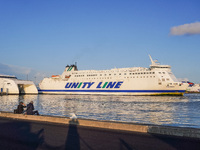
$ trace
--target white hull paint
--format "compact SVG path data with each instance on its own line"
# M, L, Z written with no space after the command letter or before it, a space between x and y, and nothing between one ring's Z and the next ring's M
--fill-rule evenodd
M188 85L187 83L182 83L178 81L171 71L171 67L168 65L161 65L152 60L151 56L150 58L152 63L149 68L138 67L126 68L117 68L109 70L84 70L78 71L76 65L66 66L65 70L62 75L58 75L48 78L44 78L39 85L39 93L48 94L91 94L114 95L181 95L185 92Z
M0 94L9 94L7 95L14 94L38 94L38 91L35 85L32 81L18 80L16 77L12 76L4 75L0 75Z

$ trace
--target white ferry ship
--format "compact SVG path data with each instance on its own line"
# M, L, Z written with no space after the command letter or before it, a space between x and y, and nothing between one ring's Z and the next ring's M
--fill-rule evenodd
M0 75L0 93L1 95L6 94L38 94L38 91L35 85L32 81L20 80L17 79L17 77L8 75Z
M93 94L116 95L183 95L187 88L189 84L180 82L177 79L171 71L171 66L167 65L160 65L157 61L152 59L150 55L149 56L152 63L149 68L138 67L126 68L116 68L109 70L80 70L79 72L76 65L67 66L62 74L63 75L54 75L49 78L45 78L40 82L39 87L39 93L50 94Z

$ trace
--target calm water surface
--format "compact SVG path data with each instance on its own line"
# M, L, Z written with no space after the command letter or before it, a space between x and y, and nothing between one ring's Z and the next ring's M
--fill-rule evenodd
M41 115L62 116L70 117L70 113L74 113L80 118L92 119L99 120L107 120L138 123L152 124L165 125L187 127L200 128L200 94L186 94L183 96L117 96L83 95L19 95L10 95L0 96L0 111L5 111L12 112L17 106L20 100L27 104L33 100L36 111L37 109Z

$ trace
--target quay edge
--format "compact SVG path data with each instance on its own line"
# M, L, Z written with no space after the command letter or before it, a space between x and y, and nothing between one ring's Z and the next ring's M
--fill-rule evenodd
M114 130L123 131L136 132L152 134L157 134L169 136L173 136L189 138L195 138L200 140L200 129L195 128L181 127L164 126L160 125L150 125L135 123L118 122L114 121L100 121L88 119L81 119L73 120L69 118L64 117L46 116L22 115L24 114L15 114L8 112L0 112L0 118L8 118L16 120L22 120L47 123L53 123L60 124L73 125L86 127L99 128L107 130Z

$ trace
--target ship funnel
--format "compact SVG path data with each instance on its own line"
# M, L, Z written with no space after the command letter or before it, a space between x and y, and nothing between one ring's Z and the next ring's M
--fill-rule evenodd
M65 71L77 71L78 70L76 65L69 65L71 66L67 65L65 69Z

